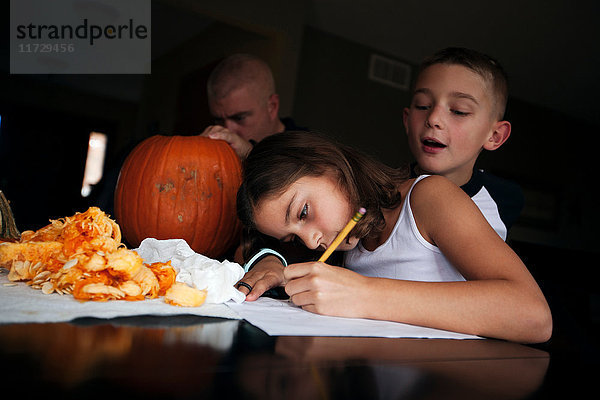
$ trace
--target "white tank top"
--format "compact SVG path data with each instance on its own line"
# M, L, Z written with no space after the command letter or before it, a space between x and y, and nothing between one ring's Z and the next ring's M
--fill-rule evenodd
M407 195L396 223L392 232L387 240L373 251L366 250L360 241L357 247L345 253L345 266L351 270L366 276L407 280L435 282L442 281L465 281L464 277L450 263L442 253L439 248L425 240L419 231L414 218L410 204L410 195L415 184L429 175L423 175L416 178Z

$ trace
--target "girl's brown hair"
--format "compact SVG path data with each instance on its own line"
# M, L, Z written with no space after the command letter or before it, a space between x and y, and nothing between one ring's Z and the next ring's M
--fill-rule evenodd
M256 234L254 222L254 209L263 199L283 193L293 183L304 176L319 176L330 174L336 178L340 188L345 191L354 210L364 206L367 212L351 232L353 237L363 238L380 232L384 226L382 210L396 207L401 201L401 195L397 185L410 176L408 168L394 169L348 146L342 144L324 135L312 132L290 131L269 136L255 146L243 163L243 181L237 195L237 208L238 216L245 227L245 249L252 252L251 236Z

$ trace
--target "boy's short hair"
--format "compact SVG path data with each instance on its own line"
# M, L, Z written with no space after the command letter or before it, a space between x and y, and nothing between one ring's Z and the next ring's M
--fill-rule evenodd
M487 55L471 49L456 47L448 47L437 52L423 61L420 66L418 71L418 75L424 70L429 67L436 64L461 65L471 70L481 76L485 81L490 83L494 91L493 96L495 100L498 113L498 120L503 119L506 107L508 96L508 78L505 71L497 60Z

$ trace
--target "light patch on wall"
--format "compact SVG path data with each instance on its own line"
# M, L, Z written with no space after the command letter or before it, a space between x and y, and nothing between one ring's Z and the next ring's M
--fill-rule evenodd
M89 137L87 157L85 166L84 175L81 191L81 197L88 197L92 190L92 186L98 183L101 179L103 174L103 170L106 148L107 139L105 134L96 132L91 132Z
M410 85L411 68L408 64L395 60L390 59L373 53L370 58L369 71L369 79L390 86L403 90L408 90Z

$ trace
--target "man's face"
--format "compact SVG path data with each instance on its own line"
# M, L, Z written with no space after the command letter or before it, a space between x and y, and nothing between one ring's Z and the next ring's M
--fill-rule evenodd
M269 97L264 94L259 94L257 90L247 86L243 86L230 92L227 96L211 101L209 105L211 113L215 118L215 123L222 126L235 133L247 140L253 140L258 142L270 135L276 133L278 118L278 105L273 100L273 96Z

